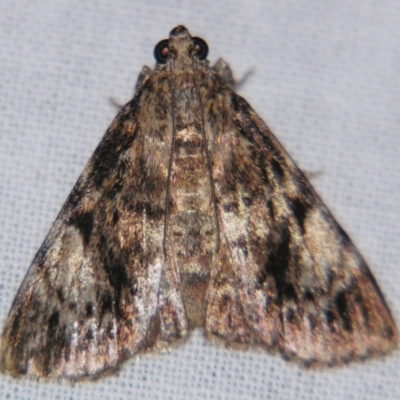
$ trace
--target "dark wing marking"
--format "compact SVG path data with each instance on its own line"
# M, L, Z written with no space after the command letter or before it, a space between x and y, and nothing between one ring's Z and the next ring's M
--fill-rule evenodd
M208 296L206 330L230 342L261 344L278 351L288 358L295 358L305 364L330 365L387 353L394 347L397 341L396 327L375 280L362 257L303 175L268 128L245 101L214 76L216 92L203 92L204 103L209 111L205 123L210 153L212 157L216 199L221 231L221 243Z
M172 131L170 111L163 106L169 103L168 83L162 71L152 75L148 69L139 78L137 96L122 109L111 125L83 172L36 256L16 296L3 332L1 352L1 368L13 375L26 374L41 377L65 377L76 378L98 374L107 369L116 367L122 359L141 350L160 347L186 334L186 320L184 314L175 315L170 298L179 303L180 296L169 283L172 274L167 265L164 269L163 245L167 173ZM177 322L172 325L167 322L172 319ZM170 286L169 292L161 289Z

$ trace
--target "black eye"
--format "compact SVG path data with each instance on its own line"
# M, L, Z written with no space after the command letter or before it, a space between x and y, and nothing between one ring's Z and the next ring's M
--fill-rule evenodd
M165 64L169 56L169 41L170 40L166 39L161 41L155 46L154 51L154 56L157 62L161 64ZM208 52L208 46L206 42L202 39L197 37L192 37L196 54L198 59L203 60L207 58Z
M161 41L155 46L154 51L154 57L157 62L157 63L164 64L166 63L169 55L169 49L168 44L169 46L169 41L170 40L166 39Z
M195 49L197 56L200 60L205 60L208 54L208 46L206 42L202 39L198 37L194 37L192 38L193 40Z

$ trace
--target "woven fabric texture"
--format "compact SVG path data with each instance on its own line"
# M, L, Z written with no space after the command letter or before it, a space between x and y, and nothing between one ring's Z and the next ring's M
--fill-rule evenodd
M239 91L269 125L301 168L310 173L318 172L312 183L369 262L396 320L400 320L400 2L396 0L323 1L313 0L182 1L76 0L2 0L0 4L0 231L0 324L2 328L17 290L33 258L76 180L116 112L109 99L122 103L131 99L136 79L143 65L154 66L153 47L177 25L182 23L194 34L209 42L211 63L223 56L239 79L250 70L255 71ZM307 370L261 350L243 352L227 349L220 344L207 342L199 329L184 343L166 353L127 361L116 375L96 381L72 385L68 382L41 382L14 379L0 374L0 399L110 399L202 399L206 400L241 399L400 399L400 354L396 353L386 358L329 370Z

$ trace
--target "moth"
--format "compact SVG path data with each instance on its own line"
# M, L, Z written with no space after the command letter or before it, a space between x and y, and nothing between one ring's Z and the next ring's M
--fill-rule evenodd
M134 98L120 110L82 173L35 258L15 298L2 334L0 356L2 371L15 376L26 375L42 378L80 378L97 376L115 369L127 358L140 353L163 350L176 341L183 339L196 327L202 327L209 338L216 337L232 346L259 346L305 365L330 366L387 354L397 345L397 329L381 292L365 261L301 172L269 129L245 100L233 91L234 81L229 66L221 59L213 66L209 66L207 44L200 38L192 37L185 27L179 26L155 47L156 66L153 70L145 66L139 75Z

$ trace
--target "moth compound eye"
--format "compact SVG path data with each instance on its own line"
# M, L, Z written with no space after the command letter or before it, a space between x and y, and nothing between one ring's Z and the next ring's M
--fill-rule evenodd
M191 38L193 39L194 46L197 56L200 60L203 60L207 58L208 52L208 46L206 42L203 39L196 37Z
M158 64L165 64L167 61L169 54L169 41L170 40L166 39L161 41L155 46L154 51L154 57Z

